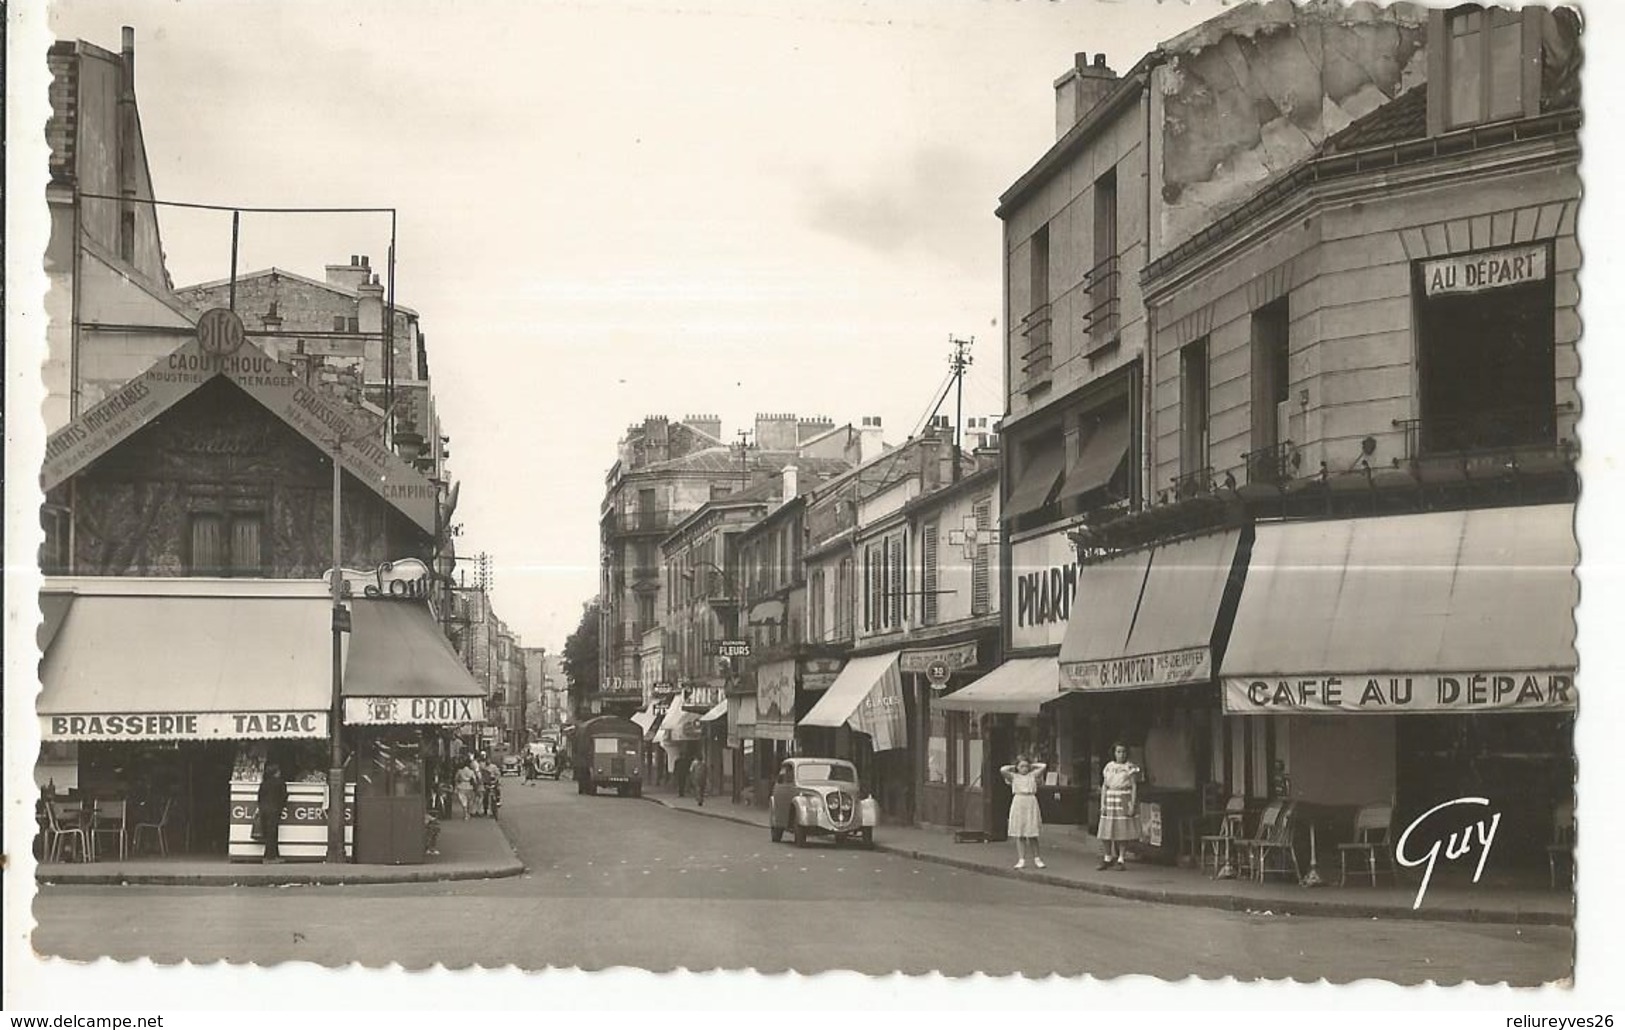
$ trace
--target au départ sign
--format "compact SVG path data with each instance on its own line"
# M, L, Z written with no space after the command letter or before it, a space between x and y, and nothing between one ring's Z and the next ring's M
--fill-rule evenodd
M1542 281L1548 277L1547 247L1541 244L1470 254L1452 256L1424 262L1422 266L1423 285L1427 296L1469 293Z
M1399 714L1429 712L1566 711L1576 708L1577 696L1572 673L1547 671L1478 671L1454 674L1364 674L1286 678L1224 677L1224 708L1227 714L1343 713L1360 714Z

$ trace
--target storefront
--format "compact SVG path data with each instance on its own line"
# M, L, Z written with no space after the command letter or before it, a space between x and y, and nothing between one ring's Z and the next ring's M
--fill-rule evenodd
M960 720L965 727L961 769L966 778L964 830L1003 840L1011 793L998 771L1012 760L1008 757L1023 753L1044 755L1037 742L1040 719L1047 706L1061 699L1059 662L1052 656L1011 658L966 686L935 700L932 713L941 713L947 720ZM1038 797L1047 822L1062 822L1057 816L1067 808L1058 770L1047 772ZM1077 791L1077 785L1069 782L1064 790Z
M1260 524L1222 672L1227 777L1260 776L1264 764L1334 840L1347 835L1352 812L1361 804L1393 802L1396 828L1444 801L1467 796L1488 797L1502 817L1498 865L1542 864L1556 807L1572 800L1574 774L1572 728L1577 702L1573 615L1578 598L1572 504L1477 509L1311 522ZM1244 731L1269 740L1274 761L1230 766L1239 756L1233 743Z
M160 851L257 859L263 848L250 839L256 794L267 758L278 763L290 788L280 839L288 859L320 859L325 856L329 710L331 695L331 609L325 583L306 581L148 579L133 577L47 578L41 596L48 617L43 637L42 690L37 706L43 740L58 769L74 771L72 783L49 781L46 787L82 799L128 803L131 823L148 822L162 826Z
M962 827L966 824L968 806L981 804L983 788L982 751L980 725L964 713L939 708L939 702L948 692L973 681L987 670L978 662L985 645L991 655L993 640L972 639L902 650L898 662L905 692L911 696L916 717L915 741L916 791L915 821L923 825ZM980 829L981 813L971 818Z
M1130 760L1143 770L1139 790L1143 850L1169 861L1191 848L1212 765L1210 746L1221 711L1215 678L1247 564L1248 530L1235 528L1162 543L1081 567L1075 611L1059 658L1064 687L1070 698L1058 711L1078 724L1061 764L1087 783L1087 823L1097 820L1102 769L1119 743L1127 747Z
M879 801L882 818L904 823L913 822L915 773L909 752L909 726L918 716L904 689L899 664L900 651L850 658L825 693L797 725L801 730L826 731L820 735L826 745L833 743L832 757L851 759L857 767L861 784Z
M746 776L753 786L753 798L757 807L767 807L779 765L791 752L796 740L796 714L798 695L798 662L792 658L755 663L756 713L753 745L746 761Z

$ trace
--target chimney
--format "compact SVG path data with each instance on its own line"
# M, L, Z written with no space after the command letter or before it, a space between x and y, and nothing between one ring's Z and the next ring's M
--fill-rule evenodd
M1116 85L1118 74L1106 65L1104 53L1096 53L1092 65L1088 53L1076 53L1074 67L1055 81L1056 105L1056 139L1060 139L1086 116Z
M798 443L803 443L834 428L833 420L827 417L815 416L800 419L798 426Z
M859 462L866 462L878 456L884 452L882 421L881 416L862 416L859 432Z
M788 451L793 452L797 449L798 417L793 414L764 414L758 413L755 417L755 444L762 451Z
M721 441L721 421L719 417L713 414L702 414L700 415L686 415L682 420L684 424L717 440Z
M135 30L130 26L123 26L122 31L122 58L123 70L122 93L133 98L135 87Z
M351 254L348 265L325 265L326 279L328 284L356 291L370 282L371 277L363 256Z
M789 502L798 496L798 467L792 463L782 469L781 505Z
M383 343L383 302L384 290L380 285L370 282L363 282L357 286L358 297L357 308L357 325L360 332L373 335L363 341L363 354L368 377L381 381L385 379Z

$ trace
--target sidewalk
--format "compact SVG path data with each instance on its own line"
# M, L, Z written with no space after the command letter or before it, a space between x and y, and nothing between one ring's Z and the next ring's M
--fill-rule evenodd
M1194 869L1131 862L1125 871L1099 871L1099 845L1069 827L1048 827L1041 846L1047 869L1014 869L1014 843L958 844L949 830L883 825L875 831L875 850L961 869L1128 899L1232 910L1266 915L1407 919L1530 925L1573 925L1573 892L1560 882L1557 891L1544 886L1447 883L1442 871L1436 874L1419 910L1415 909L1417 874L1402 870L1400 885L1391 887L1383 877L1380 886L1335 886L1339 875L1336 856L1321 854L1320 874L1327 886L1312 889L1278 879L1262 884L1250 881L1216 880ZM645 789L645 799L681 811L763 828L764 836L768 822L767 811L732 802L729 796L708 797L702 809L689 797L677 798L674 785Z
M499 878L521 874L525 870L498 819L442 819L437 855L429 855L421 865L329 864L323 862L295 861L266 865L255 862L233 862L222 856L139 857L103 859L90 863L62 862L37 865L36 880L42 884L108 885L129 884L181 886L265 886L405 883Z

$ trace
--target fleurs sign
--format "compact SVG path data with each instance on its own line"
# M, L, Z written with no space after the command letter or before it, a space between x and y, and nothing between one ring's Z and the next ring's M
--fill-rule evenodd
M1478 671L1465 673L1408 675L1368 674L1261 679L1242 677L1224 677L1224 709L1228 714L1341 713L1399 714L1425 712L1564 711L1576 708L1577 696L1572 674L1546 671Z

